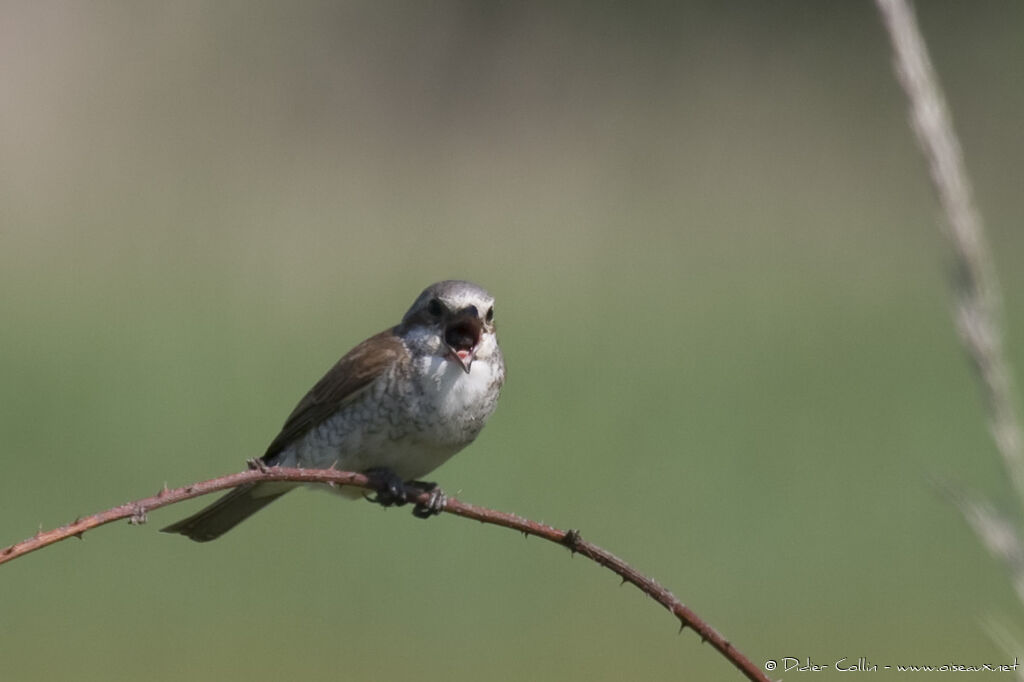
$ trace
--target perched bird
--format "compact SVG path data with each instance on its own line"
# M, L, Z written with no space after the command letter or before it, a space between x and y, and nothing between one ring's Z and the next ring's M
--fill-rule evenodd
M384 505L405 503L403 482L410 482L430 491L434 485L417 481L473 441L494 411L505 376L505 368L495 329L493 298L485 289L467 281L451 280L434 283L420 294L397 326L370 337L343 356L299 402L261 459L265 465L324 469L329 468L366 473L380 485L377 500ZM161 530L184 535L198 542L213 540L301 483L263 482L239 486L196 514ZM362 492L343 488L341 493L356 497ZM418 508L413 513L426 516L433 510Z

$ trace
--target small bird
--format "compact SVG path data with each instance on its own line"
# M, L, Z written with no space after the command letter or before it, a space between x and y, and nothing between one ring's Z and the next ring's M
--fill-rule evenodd
M405 504L405 483L430 492L436 485L415 480L435 469L475 439L494 410L505 378L505 365L496 334L493 297L478 285L462 280L447 280L430 285L420 294L397 326L368 338L343 356L299 402L261 459L264 465L324 469L329 468L366 473L380 490L374 500L386 506ZM197 513L161 530L202 542L213 540L301 483L264 482L240 486ZM416 516L429 516L436 508L414 508ZM341 488L341 494L357 498L362 491Z

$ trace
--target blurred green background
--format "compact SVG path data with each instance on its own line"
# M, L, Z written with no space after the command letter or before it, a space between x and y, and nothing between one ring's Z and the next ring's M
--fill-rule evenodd
M0 545L133 498L240 469L245 458L260 454L303 392L350 346L395 322L424 285L446 277L471 278L494 292L509 377L498 413L476 443L433 476L462 499L576 529L662 582L757 662L789 656L824 663L863 656L880 664L1002 663L1013 659L985 631L993 623L1023 630L1022 612L1002 571L928 482L935 475L985 492L1008 510L1014 504L985 427L980 396L952 331L938 212L891 71L888 45L871 3L195 2L5 2L0 9L0 407ZM448 516L422 523L405 513L304 491L290 496L214 544L200 545L156 532L203 502L156 511L140 529L117 523L0 568L0 666L4 680L275 680L279 679L620 680L740 679L721 657L652 602L602 569L540 541ZM953 109L1001 270L1013 361L1024 367L1024 288L1020 158L1024 157L1024 4L928 2L919 14Z

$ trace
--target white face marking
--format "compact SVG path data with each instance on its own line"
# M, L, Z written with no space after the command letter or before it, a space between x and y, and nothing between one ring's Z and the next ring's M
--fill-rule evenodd
M449 351L439 331L431 327L418 326L409 330L405 338L405 342L411 350L417 350L421 353L430 355L438 359L444 359L453 367L459 367L448 356ZM471 368L475 368L476 362L482 359L489 358L496 354L498 347L496 333L485 329L482 333L475 352L475 360Z

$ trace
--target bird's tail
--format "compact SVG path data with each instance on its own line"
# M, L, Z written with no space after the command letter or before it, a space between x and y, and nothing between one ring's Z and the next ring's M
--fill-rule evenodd
M295 484L266 483L256 483L239 486L195 514L178 522L161 529L161 532L176 533L184 535L197 542L206 542L217 538L247 518L295 487Z

